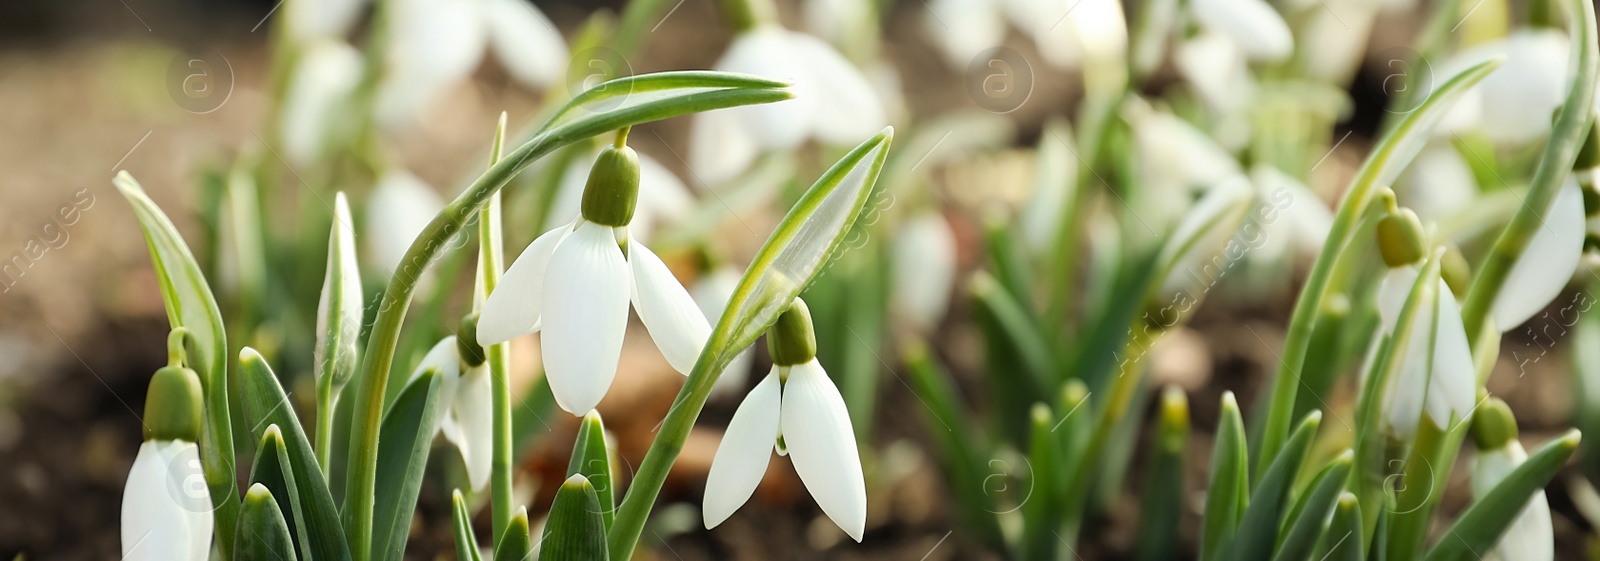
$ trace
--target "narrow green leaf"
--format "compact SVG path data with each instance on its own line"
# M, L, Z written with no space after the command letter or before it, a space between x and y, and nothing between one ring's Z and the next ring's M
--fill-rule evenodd
M1041 395L1044 389L1054 387L1056 366L1044 333L1039 328L1028 310L1019 300L1017 296L1010 293L992 276L981 270L974 274L970 282L970 289L982 311L991 317L1008 343L1007 347L1015 352L1030 375L1032 382L1030 386L1038 391L1032 395Z
M1063 478L1067 480L1068 490L1079 477L1093 477L1097 462L1081 461L1090 445L1095 427L1096 417L1091 410L1090 395L1087 385L1080 379L1068 379L1062 386L1057 409L1063 412L1054 429L1065 459L1078 460L1065 462ZM1083 509L1069 510L1064 514L1059 539L1069 544L1076 543L1083 517ZM1063 495L1063 504L1071 498ZM1082 470L1090 470L1086 475Z
M567 475L582 475L590 484L597 497L597 505L606 527L610 526L615 513L614 486L614 472L611 465L609 451L606 443L602 419L597 411L589 411L582 420L567 471Z
M268 488L259 483L252 486L245 495L234 534L237 550L233 559L237 561L283 561L295 559L295 551L288 526L277 502Z
M498 561L533 561L530 528L526 508L519 506L517 510L510 518L501 540L494 551L493 560Z
M337 510L315 459L312 448L276 376L261 355L247 346L240 351L241 394L245 421L255 439L264 438L268 426L277 425L284 439L289 469L295 482L300 508L309 532L310 549L318 561L344 561L350 558Z
M1248 476L1248 448L1243 421L1236 401L1232 392L1225 392L1222 398L1220 417L1211 462L1206 504L1201 537L1200 560L1222 559L1224 550L1232 540L1240 519L1246 508L1249 491Z
M471 514L465 499L458 488L452 492L452 517L457 557L457 561L482 561L481 555L471 523Z
M398 561L402 559L433 438L448 403L441 395L442 374L428 369L406 386L385 416L381 432L377 474L386 491L375 496L372 556L376 561Z
M215 524L223 529L233 526L239 507L237 492L233 438L228 396L226 334L217 302L192 253L169 218L145 193L137 181L125 171L120 171L112 182L131 205L143 231L161 290L171 328L183 327L191 334L195 343L187 365L199 374L206 393L206 420L199 444L205 476L215 510ZM233 535L224 530L218 533L218 548L225 557L232 551Z
M1247 561L1258 560L1264 561L1270 558L1282 524L1292 483L1309 449L1320 424L1321 411L1314 411L1300 423L1283 450L1266 470L1250 496L1249 503L1240 522L1238 534L1229 549L1228 559Z
M1060 542L1057 536L1062 514L1061 495L1065 485L1059 438L1052 432L1057 421L1049 406L1043 403L1035 403L1030 412L1031 435L1028 458L1031 477L1029 492L1021 506L1023 529L1019 558L1026 560L1054 560Z
M1362 561L1365 557L1365 549L1363 545L1363 535L1362 512L1356 495L1345 491L1339 497L1329 526L1323 534L1313 558L1324 561Z
M1140 560L1151 561L1173 559L1178 556L1179 536L1179 525L1187 498L1183 484L1184 478L1185 455L1190 428L1187 398L1182 389L1175 386L1168 386L1162 393L1160 412L1155 438L1151 441L1150 460L1141 504L1138 546Z
M758 76L716 71L673 71L621 77L604 82L577 95L553 115L536 134L542 134L604 115L623 114L643 108L651 108L663 100L686 97L704 93L740 91L747 92L770 91L775 99L755 103L778 101L792 97L787 89L788 83ZM704 108L689 109L686 113L691 113L726 107L731 105L711 105ZM662 119L667 116L644 118L635 122L644 122ZM622 126L608 126L599 131L618 129ZM581 136L594 136L598 132Z
M1580 443L1580 432L1574 429L1541 446L1488 493L1479 498L1460 515L1444 536L1454 536L1458 539L1442 539L1426 556L1425 561L1466 561L1480 558L1479 552L1487 552L1494 546L1535 492L1542 489L1564 465Z
M299 536L308 535L309 530L306 526L303 510L298 503L298 494L281 430L277 425L269 425L260 442L248 482L253 485L261 485L267 488L278 503L278 508L285 516L291 540L300 559L309 560L314 558L308 540L301 540Z
M993 514L995 509L991 499L983 490L982 458L978 451L982 449L965 420L968 416L961 404L960 394L947 371L939 364L922 342L916 341L906 345L903 354L910 373L910 381L914 392L927 407L923 408L924 426L934 441L947 482L961 514L962 528L968 529L979 542L994 547L1001 545L1000 529Z
M541 541L539 561L605 561L610 558L606 540L606 529L601 514L602 509L594 488L582 474L574 474L565 481L555 496Z
M1322 470L1306 495L1296 517L1290 518L1287 532L1273 557L1273 561L1303 561L1309 558L1324 532L1325 526L1339 499L1353 460L1353 454L1348 449Z

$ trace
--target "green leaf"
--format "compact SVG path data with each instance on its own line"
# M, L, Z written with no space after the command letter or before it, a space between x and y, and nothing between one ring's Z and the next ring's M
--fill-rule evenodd
M372 552L373 558L380 561L399 561L403 556L433 439L448 402L441 395L442 374L428 369L407 385L385 416L381 432L377 475L385 486L385 491L376 495Z
M1225 548L1232 540L1248 501L1249 488L1248 477L1248 446L1243 421L1232 391L1223 394L1216 438L1212 454L1206 504L1202 525L1200 560L1222 559Z
M1267 464L1276 456L1288 436L1301 372L1309 349L1312 330L1318 323L1317 317L1342 256L1358 232L1360 220L1373 196L1376 187L1391 184L1422 148L1436 126L1461 96L1499 66L1502 59L1492 59L1466 69L1447 80L1418 107L1381 138L1377 146L1364 162L1339 206L1325 242L1302 288L1293 310L1270 400L1260 448L1261 464Z
M1313 558L1325 561L1362 561L1364 558L1362 512L1356 495L1345 491L1339 497L1330 523L1323 535Z
M1309 558L1324 532L1324 528L1339 499L1353 460L1353 454L1348 449L1322 470L1299 506L1298 515L1290 519L1287 531L1272 560L1277 561L1303 561Z
M1543 445L1512 471L1487 494L1479 498L1460 515L1445 534L1457 539L1442 539L1426 556L1425 561L1462 561L1479 559L1478 552L1490 551L1536 491L1542 489L1564 465L1580 443L1580 432L1574 429Z
M206 420L199 445L205 476L215 510L215 522L218 527L229 528L234 524L239 508L237 493L233 437L228 397L226 335L219 308L214 295L192 253L171 221L145 193L137 181L125 171L120 171L112 182L131 205L143 231L161 290L171 328L184 327L194 339L194 349L190 352L188 366L199 374L206 393ZM224 531L218 534L219 549L224 556L230 554L233 536L230 532Z
M1162 393L1159 422L1155 437L1151 442L1150 458L1140 511L1139 558L1150 561L1172 559L1178 557L1179 535L1179 524L1187 499L1184 487L1185 454L1190 428L1188 402L1183 390L1176 386L1168 386Z
M291 540L300 559L308 560L314 559L309 540L301 540L299 536L309 534L303 511L298 503L298 494L289 462L287 449L280 429L276 424L268 426L261 439L248 481L253 485L263 485L277 501L279 510L285 515Z
M1059 541L1057 534L1062 515L1061 495L1065 485L1060 441L1053 432L1057 421L1049 406L1043 403L1035 403L1030 412L1031 437L1028 458L1031 476L1030 489L1021 507L1023 527L1019 558L1027 560L1046 560L1055 558Z
M780 101L793 97L779 82L738 75L712 72L668 72L612 80L575 98L532 138L495 163L429 223L407 251L401 266L387 285L362 361L351 424L350 456L345 489L345 525L359 561L368 561L376 485L377 443L388 383L404 318L424 269L441 253L447 239L456 235L492 195L536 160L560 148L603 133L648 122L701 111ZM618 92L627 91L626 97L618 100Z
M295 559L295 551L288 526L277 502L268 488L259 483L252 486L245 495L234 534L237 550L233 559L237 561L283 561Z
M1229 549L1228 559L1248 561L1259 560L1264 561L1270 558L1282 524L1290 489L1320 424L1321 411L1313 411L1299 425L1281 453L1272 462L1251 494L1248 505L1240 522L1238 534Z
M590 485L597 497L597 505L606 527L610 526L615 513L614 487L615 483L614 472L611 466L610 455L605 439L603 422L597 411L589 411L582 420L567 471L567 475L582 475Z
M471 517L467 503L460 490L456 489L452 494L452 517L457 557L457 561L482 561L476 538L472 528Z
M539 557L540 561L604 561L610 558L606 538L606 529L601 516L602 509L594 488L584 476L575 473L564 482L554 498L542 538Z
M510 518L501 541L496 547L493 557L494 561L532 561L532 545L528 519L526 508L519 506L517 510Z
M922 408L925 428L935 443L936 452L941 458L940 464L961 515L962 528L970 530L978 541L992 547L1001 546L1001 532L994 514L995 508L990 496L983 492L983 460L978 451L982 449L965 420L968 416L961 404L960 394L949 373L940 365L921 341L915 341L906 345L903 354L910 373L910 381L913 392L927 406Z
M240 351L241 393L245 421L255 439L264 438L268 426L277 425L284 439L289 470L292 475L299 505L309 532L310 550L318 561L342 561L350 559L338 512L314 457L312 449L288 399L269 365L254 349L247 347Z
M1045 389L1054 387L1056 367L1047 339L1034 320L1031 314L1019 300L1018 296L1010 293L990 274L981 270L974 273L970 283L971 291L982 312L989 316L1002 337L1008 342L1006 346L1018 356L1030 375L1032 395L1042 395Z

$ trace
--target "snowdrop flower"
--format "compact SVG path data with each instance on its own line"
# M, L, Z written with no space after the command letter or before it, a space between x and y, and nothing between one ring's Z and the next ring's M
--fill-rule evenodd
M1478 186L1469 164L1452 144L1442 140L1429 142L1396 181L1396 197L1405 206L1414 210L1420 219L1432 222L1437 222L1451 216L1468 205L1478 195Z
M1442 278L1436 278L1431 300L1418 307L1411 324L1400 371L1390 379L1385 393L1387 422L1401 435L1413 435L1424 410L1437 427L1448 428L1453 418L1462 418L1472 409L1476 392L1476 372L1456 297ZM1390 268L1380 285L1377 300L1384 334L1393 335L1403 307L1419 274L1425 251L1424 236L1420 222L1412 211L1403 208L1392 212L1379 223L1377 236L1381 255Z
M1264 0L1194 0L1190 5L1192 14L1202 27L1211 32L1225 36L1236 44L1250 60L1263 61L1281 61L1293 52L1294 44L1289 28L1281 16Z
M472 490L481 490L488 484L491 473L493 435L491 382L482 347L473 344L475 326L469 317L461 326L461 337L451 336L444 338L427 353L410 376L413 380L430 370L435 371L442 379L440 395L449 400L446 414L441 421L438 430L461 454Z
M1045 62L1061 69L1078 69L1085 60L1122 60L1127 51L1127 27L1120 3L1114 0L1082 0L1071 3L1063 3L1052 0L1005 0L1004 8L1012 23L1032 39ZM989 46L1000 45L998 40Z
M1517 437L1516 423L1508 407L1497 398L1490 397L1474 415L1472 434L1478 448L1472 467L1471 487L1473 495L1480 498L1486 495L1528 457ZM1550 510L1545 492L1540 489L1531 497L1486 558L1502 561L1551 561L1554 557L1553 534Z
M1126 105L1125 115L1132 128L1134 145L1145 165L1141 168L1141 182L1148 187L1149 196L1138 201L1145 219L1160 224L1166 224L1180 216L1187 210L1194 191L1246 178L1236 159L1208 136L1177 116L1152 109L1141 100Z
M285 95L280 120L280 132L285 155L292 163L303 166L312 164L326 151L334 123L338 123L343 107L359 83L362 71L361 55L355 48L342 41L324 40L309 45L301 54Z
M742 277L742 271L731 266L722 265L697 279L691 293L700 310L708 320L715 321L722 316ZM754 362L754 347L746 347L735 356L714 383L711 396L716 397L726 395L743 387Z
M648 236L662 225L671 223L690 214L694 206L694 196L679 178L665 167L649 156L641 154L639 158L639 188L637 206L628 229L634 240L648 241ZM594 162L575 157L563 174L554 199L546 216L561 219L577 215L580 211L581 202L589 171Z
M487 47L515 80L531 87L541 87L561 81L569 56L564 39L550 21L531 3L521 0L391 0L388 35L397 39L389 42L384 79L376 102L380 121L392 125L404 123L448 88L469 76L478 65Z
M931 210L910 218L900 228L892 242L891 268L892 276L891 308L917 332L926 333L934 329L947 311L956 272L956 239L948 221L938 210Z
M1175 64L1180 75L1193 86L1197 94L1211 108L1223 113L1229 113L1246 106L1254 96L1255 85L1250 76L1246 54L1235 42L1220 34L1209 32L1204 32L1180 43L1176 48Z
M1007 30L996 0L932 0L922 14L922 26L925 34L933 39L953 68L965 70L974 58L986 50L1001 45Z
M1272 166L1263 164L1255 167L1250 174L1265 212L1258 216L1264 232L1256 257L1265 260L1276 260L1291 252L1300 255L1314 255L1319 252L1332 226L1333 216L1328 206L1305 184Z
M1544 28L1519 30L1502 39L1473 47L1448 59L1434 75L1447 76L1473 65L1498 56L1506 57L1505 62L1468 92L1452 110L1436 134L1447 135L1478 128L1499 145L1522 145L1544 138L1550 131L1553 114L1563 101L1571 78L1567 75L1569 52L1567 35L1561 30Z
M294 43L301 43L320 39L341 38L349 31L368 0L289 0L283 8L285 37Z
M887 118L883 104L871 82L832 46L813 36L789 30L769 21L741 31L714 69L775 77L793 82L794 99L770 104L746 106L697 114L691 126L689 164L699 178L711 186L722 184L745 170L763 151L791 149L810 139L833 144L848 144L872 135L885 126Z
M446 204L433 188L415 176L403 170L390 170L379 179L367 202L365 234L368 241L368 254L372 256L372 263L386 276L400 266L406 252L417 237Z
M1575 178L1569 177L1555 197L1550 208L1543 216L1542 224L1512 267L1493 304L1490 314L1497 327L1503 332L1512 330L1537 314L1559 294L1574 274L1581 258L1587 228L1582 189Z
M198 375L175 363L156 371L151 381L144 416L144 442L140 447L128 477L122 500L120 533L123 561L204 561L210 558L213 525L211 496L204 484L197 444L202 425L203 395Z
M809 313L803 301L796 299L768 332L768 344L775 363L770 373L749 393L732 418L715 455L708 476L703 508L703 521L708 529L718 526L749 499L765 473L773 451L789 456L800 478L826 515L857 542L862 540L866 516L865 484L852 426L842 396L815 357L815 338Z
M631 237L629 225L635 212L641 173L637 154L622 143L626 136L619 135L618 144L604 150L592 168L577 218L536 238L506 271L500 285L486 300L477 327L477 341L486 346L542 330L543 363L556 401L565 410L579 416L593 409L602 399L614 378L627 325L630 302L672 368L688 374L711 332L708 322L663 262L640 241Z

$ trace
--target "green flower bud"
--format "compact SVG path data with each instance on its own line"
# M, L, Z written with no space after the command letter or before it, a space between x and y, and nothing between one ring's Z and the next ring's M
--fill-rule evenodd
M607 226L622 227L630 223L635 210L640 176L638 156L632 148L624 146L609 146L602 151L592 168L583 195L581 208L584 219Z
M1410 209L1401 208L1381 219L1377 225L1376 235L1381 255L1388 266L1394 268L1415 263L1423 259L1426 253L1423 230L1419 219Z
M478 341L476 326L478 319L478 315L474 313L468 315L463 318L456 338L459 356L464 364L468 367L476 367L483 364L486 359L485 351Z
M203 391L198 375L191 369L175 366L167 366L156 371L149 385L145 407L143 437L147 440L181 440L198 443L202 425L203 403Z
M1450 243L1440 261L1440 275L1450 289L1455 295L1462 296L1466 294L1471 282L1471 265L1456 245Z
M793 302L780 316L768 332L768 343L769 353L774 363L779 366L791 366L805 363L814 359L816 355L816 343L813 323L807 306L802 299L796 298Z
M1487 397L1474 414L1471 429L1471 435L1479 450L1498 450L1511 441L1517 439L1518 431L1515 419L1509 407L1499 398Z

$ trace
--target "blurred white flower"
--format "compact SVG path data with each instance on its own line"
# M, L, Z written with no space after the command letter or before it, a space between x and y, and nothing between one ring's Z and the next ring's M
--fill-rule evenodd
M1396 196L1400 204L1413 210L1422 220L1436 222L1451 216L1468 205L1477 197L1478 191L1476 180L1468 163L1451 143L1440 140L1428 143L1396 181Z
M198 478L200 462L197 444L183 440L149 440L141 444L127 479L122 501L120 532L123 561L206 561L210 555L214 521L209 492L200 484L196 490L187 487L196 483L188 478ZM174 477L175 469L189 476L182 478Z
M1234 41L1220 34L1206 32L1177 44L1175 61L1178 71L1195 89L1202 100L1213 109L1223 113L1228 113L1246 106L1254 96L1254 83L1250 75L1246 55Z
M293 43L300 43L321 39L342 39L353 25L367 3L367 0L289 0L283 8L284 14L285 37Z
M441 420L437 431L459 451L464 462L472 491L480 491L487 485L492 471L493 439L491 380L483 357L476 357L469 361L463 357L456 337L450 336L443 339L428 352L412 373L411 379L415 379L428 370L435 370L442 378L440 396L449 401L445 416Z
M713 324L720 319L744 272L730 265L721 265L701 276L695 283L691 291L693 298L708 321ZM744 387L754 363L754 347L746 347L733 358L713 386L711 397L721 397Z
M366 207L366 225L364 229L371 264L376 267L386 276L398 268L411 244L444 206L444 201L430 186L405 170L391 170L381 177L369 197Z
M324 40L310 44L302 51L288 86L280 116L280 135L285 156L291 163L301 166L311 165L325 152L347 103L362 78L362 60L359 51L342 41Z
M1386 417L1391 427L1404 436L1413 435L1424 409L1437 427L1449 428L1452 420L1464 417L1473 408L1476 391L1476 371L1457 302L1453 293L1442 279L1437 279L1433 300L1419 305L1413 318L1400 370L1390 378L1386 392ZM1406 300L1420 272L1419 262L1389 269L1379 288L1378 307L1385 334L1393 334Z
M1270 213L1259 213L1262 239L1254 257L1270 261L1282 258L1289 254L1304 255L1316 255L1321 249L1333 222L1333 214L1325 202L1303 183L1271 166L1263 164L1255 166L1251 172L1251 178L1257 189L1262 209L1271 209Z
M956 274L956 238L947 219L936 209L909 218L900 228L892 241L891 269L892 279L890 303L897 316L905 321L916 332L927 333L935 329L947 311Z
M1208 31L1222 35L1237 44L1250 60L1265 61L1277 61L1285 59L1293 52L1294 42L1288 26L1274 8L1263 0L1191 0L1190 9L1196 20Z
M1433 74L1438 82L1466 68L1498 56L1507 57L1503 64L1472 89L1458 102L1436 134L1447 135L1478 129L1498 144L1519 145L1543 139L1549 132L1555 110L1561 105L1571 79L1568 75L1569 41L1564 32L1552 29L1525 29L1516 31L1502 39L1473 47L1446 60Z
M1127 26L1120 2L1113 0L1077 0L1068 4L1052 0L1005 0L1004 7L1013 24L1033 40L1042 58L1050 65L1065 69L1078 69L1085 59L1122 60L1128 49Z
M862 540L866 516L866 496L864 478L852 426L844 400L820 364L815 359L793 366L776 366L747 396L732 417L710 467L702 510L704 525L709 529L718 526L750 498L765 473L773 451L789 457L803 483L826 515L857 542Z
M932 0L922 12L922 25L924 33L934 40L952 67L965 71L975 58L984 51L1001 45L1006 31L1006 25L996 0Z
M1368 0L1331 1L1326 9L1313 3L1309 6L1308 17L1300 36L1307 75L1324 83L1345 87L1350 84L1364 59L1373 24L1381 7L1380 1Z
M1492 552L1486 553L1486 559L1497 559L1501 561L1551 561L1554 557L1553 530L1550 510L1546 494L1540 489L1528 501L1516 518L1501 537ZM1527 455L1521 444L1513 438L1502 447L1492 450L1479 450L1473 461L1471 487L1474 496L1480 498L1486 495L1518 466L1527 460Z
M741 107L697 114L691 126L689 164L694 173L709 186L717 186L744 171L757 156L764 151L794 148L810 138L829 144L851 144L877 133L887 122L884 106L873 86L861 72L831 46L818 38L768 23L741 32L714 68L789 80L796 98L776 103Z
M521 0L393 0L389 6L390 40L385 61L385 75L376 101L380 121L391 126L405 123L446 90L470 75L478 65L487 46L514 79L531 87L543 87L561 80L569 58L565 41L552 23L531 3Z
M676 175L648 155L639 154L640 180L636 209L629 227L630 234L634 240L648 241L648 236L662 226L670 224L686 216L692 211L695 200L692 193ZM573 158L562 176L556 195L546 216L559 219L577 215L580 210L581 201L589 170L596 158Z
M1492 307L1491 316L1497 327L1503 332L1512 330L1537 314L1559 294L1574 274L1582 256L1586 229L1586 220L1581 189L1574 178L1569 177L1556 196L1535 234L1510 270Z
M1157 111L1140 101L1126 104L1125 115L1132 128L1134 145L1141 161L1140 180L1144 194L1136 203L1144 219L1157 228L1174 220L1185 213L1192 203L1194 193L1229 181L1245 179L1237 160L1208 136L1184 120L1167 112Z

